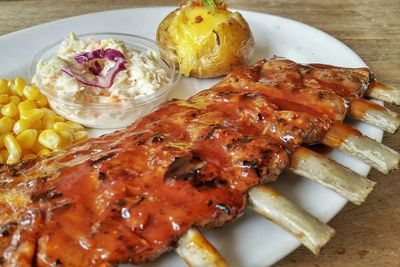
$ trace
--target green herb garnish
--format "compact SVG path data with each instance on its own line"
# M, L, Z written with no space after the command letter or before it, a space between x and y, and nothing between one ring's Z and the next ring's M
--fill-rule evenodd
M203 0L203 3L206 8L213 14L215 14L216 13L218 8L218 4L216 0Z

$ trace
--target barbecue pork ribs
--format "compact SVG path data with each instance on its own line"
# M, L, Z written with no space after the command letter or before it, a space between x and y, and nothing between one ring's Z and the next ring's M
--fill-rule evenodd
M123 262L138 263L154 259L170 249L188 229L194 226L213 228L240 217L246 205L246 193L250 188L265 182L273 182L289 163L291 153L303 143L318 143L333 123L340 123L346 115L350 102L361 97L374 79L368 69L346 69L323 65L302 66L287 60L259 61L255 66L237 68L218 84L185 100L173 100L164 104L126 129L98 138L94 138L49 156L0 167L0 241L1 261L3 266L107 266Z

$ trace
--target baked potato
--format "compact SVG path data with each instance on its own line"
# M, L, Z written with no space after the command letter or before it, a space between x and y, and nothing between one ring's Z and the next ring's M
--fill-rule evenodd
M254 49L254 40L249 26L239 12L232 12L227 9L225 4L213 0L201 1L197 0L195 1L187 1L174 11L169 14L160 24L157 30L157 42L162 56L177 61L180 65L180 72L186 76L193 76L201 78L206 78L217 77L226 74L234 68L240 65L246 64L252 56Z

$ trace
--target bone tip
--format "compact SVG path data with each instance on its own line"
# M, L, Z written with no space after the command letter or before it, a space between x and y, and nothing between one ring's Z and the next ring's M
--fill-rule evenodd
M367 178L368 183L365 187L363 191L356 195L358 196L352 201L353 204L360 205L366 200L368 196L372 191L373 189L376 184L376 182L372 181L368 179Z
M391 86L378 82L376 82L368 91L368 93L367 93L370 97L378 99L398 105L400 105L400 89L395 87Z
M324 240L319 243L318 246L310 247L308 247L314 255L319 255L322 250L325 246L336 233L336 232L333 228L329 227L330 231L327 234Z
M391 172L399 169L400 165L400 154L397 154L397 156L396 161L394 165L390 170L389 168L388 173L385 174L387 174L391 173Z
M395 171L399 169L399 166L400 158L397 158L395 163L391 166L385 169L380 169L379 172L380 170L383 174L388 175L392 173L394 171Z
M219 253L207 240L200 232L200 231L194 228L190 228L180 239L177 246L176 251L189 266L197 267L198 266L223 267L228 266L227 262L223 258Z

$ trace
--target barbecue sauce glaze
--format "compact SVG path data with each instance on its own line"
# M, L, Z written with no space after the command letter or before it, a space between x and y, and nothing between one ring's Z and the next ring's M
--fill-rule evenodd
M68 149L44 158L32 160L15 165L0 167L0 247L4 266L102 266L107 266L123 262L139 263L153 259L172 248L183 234L192 226L215 228L240 216L246 204L246 193L248 189L263 182L273 182L288 163L290 153L302 143L318 143L334 123L340 122L345 116L349 102L363 95L372 76L364 69L343 69L325 65L302 66L286 60L260 61L256 66L240 68L232 72L220 83L210 89L201 92L187 100L173 100L162 105L156 110L124 130L86 141Z

